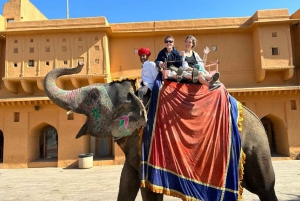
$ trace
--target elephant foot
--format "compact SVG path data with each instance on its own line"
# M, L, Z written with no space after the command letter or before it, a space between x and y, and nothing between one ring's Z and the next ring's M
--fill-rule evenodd
M278 201L277 197L274 190L273 189L272 193L268 193L267 195L263 194L265 195L258 195L260 199L260 201Z
M143 201L163 201L163 194L160 194L152 192L149 188L145 187L147 188L143 188L139 189L141 190L141 193Z

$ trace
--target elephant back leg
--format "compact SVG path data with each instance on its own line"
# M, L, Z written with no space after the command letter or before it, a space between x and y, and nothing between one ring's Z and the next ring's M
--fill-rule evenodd
M248 110L244 110L244 119L242 124L243 128L241 134L241 138L243 150L246 155L246 162L244 165L243 187L244 187L251 192L259 196L261 201L277 201L277 199L274 188L275 184L275 175L272 163L268 140L263 126L258 117Z
M242 185L248 190L253 193L259 196L260 200L263 201L277 201L277 197L276 196L274 187L275 185L275 176L273 168L271 163L268 159L264 159L252 154L253 155L249 154L246 153L246 157L249 157L246 159L246 163L244 166L244 176Z
M139 177L139 173L133 166L132 167L126 159L122 170L120 181L118 198L117 201L135 201L137 194L139 190L140 182Z
M159 194L152 192L149 188L145 187L147 188L141 188L141 192L143 200L144 201L163 201L163 194Z

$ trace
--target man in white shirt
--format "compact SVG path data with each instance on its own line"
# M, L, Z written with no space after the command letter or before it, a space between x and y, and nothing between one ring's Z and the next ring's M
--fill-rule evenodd
M156 78L158 73L156 66L157 65L153 62L148 60L148 59L151 54L151 52L149 48L147 48L143 47L138 50L138 54L141 62L143 63L142 68L141 76L142 78L141 86L138 90L137 92L138 96L142 101L144 96L145 96L150 99L150 95Z

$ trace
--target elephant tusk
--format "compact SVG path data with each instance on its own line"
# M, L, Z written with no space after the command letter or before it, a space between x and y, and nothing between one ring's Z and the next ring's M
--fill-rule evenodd
M68 115L72 113L75 113L71 110L69 111L67 111L66 114Z

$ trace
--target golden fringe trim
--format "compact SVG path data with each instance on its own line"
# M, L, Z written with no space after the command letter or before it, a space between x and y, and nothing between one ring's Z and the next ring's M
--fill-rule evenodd
M239 132L242 132L242 123L244 118L243 114L243 110L242 105L239 101L237 103L239 115L238 116L238 128Z
M242 183L244 172L244 166L246 159L246 155L243 151L241 147L241 152L239 166L239 188L238 201L242 201L242 197L243 191Z
M146 187L150 188L151 191L157 193L164 194L170 196L177 197L183 200L184 201L203 201L189 196L184 195L179 192L172 190L168 189L158 186L156 186L147 181L143 181L145 180L141 181L141 187Z
M139 138L138 147L139 147L138 152L139 156L141 157L142 142L143 133L144 127L140 128L139 132L138 136L139 134Z
M242 183L244 172L244 166L246 159L246 154L244 153L242 147L241 149L239 165L239 188L238 201L242 201L242 197L243 191ZM239 132L242 132L242 123L244 119L242 104L238 101L237 103L238 111L238 128Z

